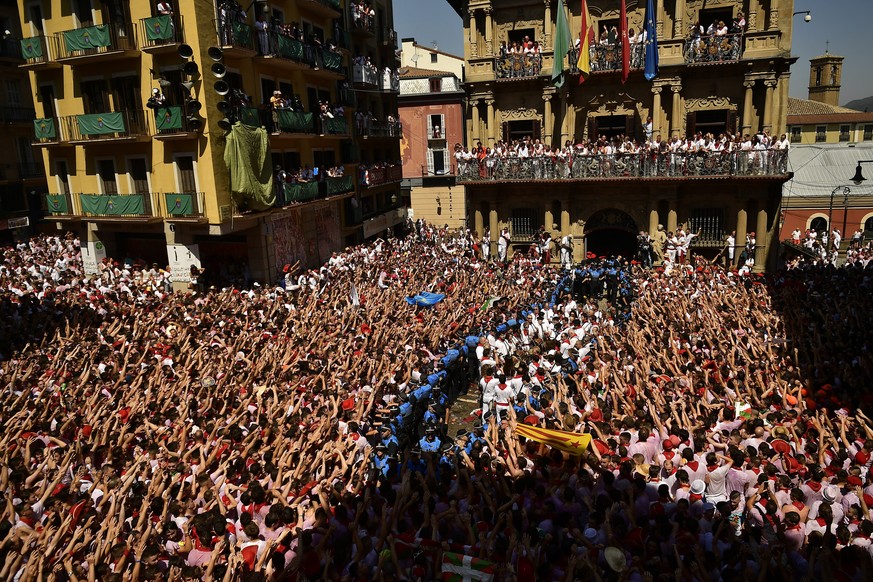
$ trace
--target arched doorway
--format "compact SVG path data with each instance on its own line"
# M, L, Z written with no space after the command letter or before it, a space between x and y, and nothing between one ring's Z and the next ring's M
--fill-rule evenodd
M598 256L621 256L627 258L633 258L637 251L637 242L636 237L638 233L637 225L631 216L624 212L616 209L604 209L593 214L585 224L585 234L586 252L593 253Z

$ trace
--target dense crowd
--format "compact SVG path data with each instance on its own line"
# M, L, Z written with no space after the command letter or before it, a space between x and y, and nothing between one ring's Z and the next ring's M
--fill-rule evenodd
M315 271L284 267L281 284L172 294L167 269L105 260L98 275L85 275L75 237L41 237L3 251L0 273L0 365L3 432L0 484L6 500L0 532L4 580L434 580L444 573L476 570L496 580L608 580L871 579L873 421L868 418L873 361L868 347L870 271L858 261L841 270L807 266L766 278L741 275L692 259L670 270L643 270L618 257L565 268L520 253L490 262L487 241L416 223L408 236L345 249ZM518 435L523 425L593 435L590 448L571 456ZM461 397L477 401L476 410L463 409Z
M662 140L660 135L642 142L630 136L598 137L573 143L569 139L561 148L553 148L539 139L528 137L507 142L499 140L488 148L479 143L471 149L456 143L454 150L459 174L466 177L477 175L483 178L499 179L526 172L533 178L556 179L581 177L590 172L613 172L619 170L619 175L684 175L692 173L706 173L723 170L727 173L752 174L784 171L790 142L785 134L776 140L764 130L760 134L750 135L723 133L717 136L700 132L688 136Z

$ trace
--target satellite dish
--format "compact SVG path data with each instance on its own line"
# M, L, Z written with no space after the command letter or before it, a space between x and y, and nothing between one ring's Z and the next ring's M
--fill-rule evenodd
M216 62L211 67L211 71L214 76L219 79L224 78L226 74L226 68L224 64Z
M227 95L230 91L230 87L226 81L222 80L219 80L214 83L214 89L217 94L222 96Z
M193 49L190 45L186 44L181 44L178 49L178 53L180 57L186 60L192 58L194 53Z
M217 47L213 46L208 48L207 53L210 58L214 61L218 62L223 59L223 51Z

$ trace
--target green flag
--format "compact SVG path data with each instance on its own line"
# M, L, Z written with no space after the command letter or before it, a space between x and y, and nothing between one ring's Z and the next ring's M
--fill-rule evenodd
M52 140L56 138L56 129L54 119L50 118L43 119L34 119L34 128L35 138L39 140Z
M106 47L110 46L110 37L108 25L98 25L85 28L76 29L65 31L63 35L66 49L68 52L88 50L100 47Z
M339 135L348 133L348 125L345 118L341 118L324 118L323 123L324 133L329 134Z
M80 134L84 135L99 135L126 132L123 116L120 112L112 112L108 113L80 115L76 116Z
M329 70L341 72L342 70L342 55L328 50L322 49L322 55L324 67Z
M33 37L20 40L22 57L26 59L38 59L43 57L44 55L42 39L39 37Z
M50 213L57 214L68 214L69 210L67 201L65 196L60 194L47 194L46 197L47 203L47 207Z
M247 47L251 46L251 27L246 24L234 21L232 24L233 40L234 46Z
M159 130L167 130L182 129L182 112L181 107L173 107L159 107L154 110L155 114L156 128Z
M166 193L165 196L167 210L170 215L179 216L191 215L193 212L193 197L191 194L177 193Z
M172 20L169 15L165 15L144 19L144 25L148 41L164 40L169 40L173 38L174 30Z
M304 61L304 46L300 41L289 36L280 34L278 37L278 52L281 57L297 61Z
M556 87L561 87L564 82L564 67L565 57L570 47L571 35L563 0L559 0L557 8L554 37L553 38L553 65L551 77L553 82Z
M144 203L142 195L104 195L82 194L80 198L82 209L85 214L100 215L140 215L144 214Z
M286 110L280 110L278 113L279 126L281 130L293 133L314 133L314 114L306 112L298 112Z
M354 182L352 176L342 176L344 177L330 178L327 179L327 195L334 195L354 191Z
M246 107L241 109L239 121L246 125L257 128L262 126L258 110L252 107Z

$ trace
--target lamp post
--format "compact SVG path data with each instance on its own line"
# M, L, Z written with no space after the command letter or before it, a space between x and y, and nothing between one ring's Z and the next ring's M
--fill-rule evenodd
M811 13L811 11L807 10L805 11L797 11L793 13L793 16L797 15L804 14L804 21L808 23L812 20Z
M852 190L847 186L838 186L831 191L828 216L828 231L827 236L829 244L832 239L831 234L833 232L832 219L833 203L835 194L841 190L842 190L844 197L844 206L847 210L848 197ZM843 228L845 232L845 224Z

